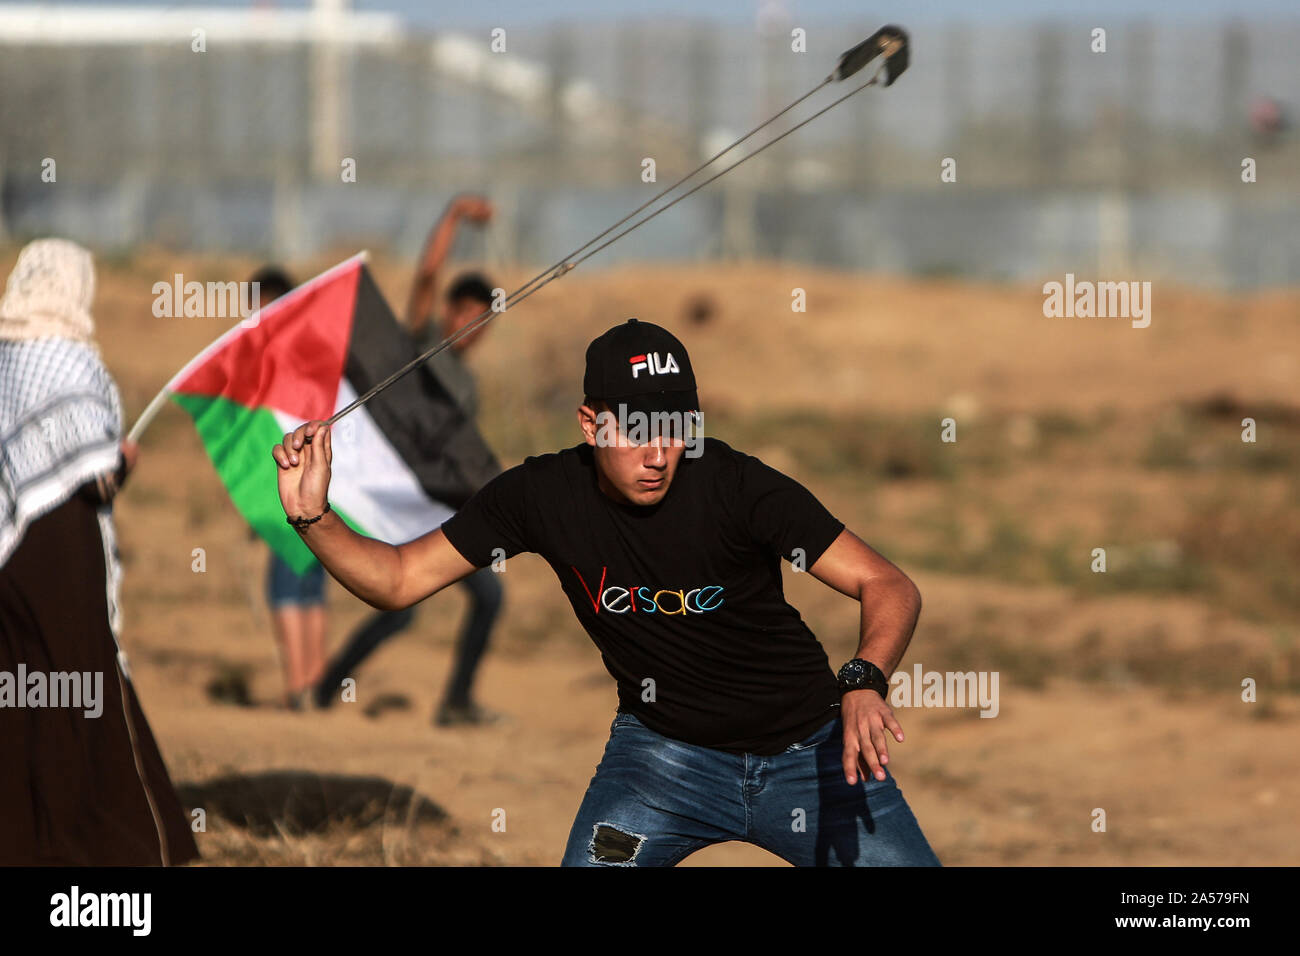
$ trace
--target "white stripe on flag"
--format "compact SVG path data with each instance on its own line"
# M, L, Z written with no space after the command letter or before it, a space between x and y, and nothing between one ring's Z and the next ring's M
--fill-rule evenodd
M332 441L333 457L329 497L332 504L354 521L367 535L397 545L412 540L438 527L455 512L448 506L429 497L363 405L335 424ZM357 393L344 378L340 383L335 412L357 399ZM293 431L302 422L276 409L274 414L283 432Z

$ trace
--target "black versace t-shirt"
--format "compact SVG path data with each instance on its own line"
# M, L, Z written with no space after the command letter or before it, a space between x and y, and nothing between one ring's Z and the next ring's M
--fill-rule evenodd
M617 503L599 490L592 449L587 444L527 459L486 484L441 528L455 549L478 568L525 551L537 552L552 566L574 610L618 684L619 706L665 737L735 753L775 754L812 733L833 716L841 695L824 650L783 593L781 557L810 568L845 527L808 490L792 479L717 440L706 438L699 457L683 457L666 495L656 506Z

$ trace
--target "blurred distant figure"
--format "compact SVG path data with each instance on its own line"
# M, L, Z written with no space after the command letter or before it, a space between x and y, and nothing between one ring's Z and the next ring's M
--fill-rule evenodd
M271 550L266 584L275 637L280 650L284 679L284 704L289 709L298 710L311 705L311 690L324 672L326 620L324 598L325 574L321 565L313 559L311 569L301 576ZM286 272L277 266L269 265L258 270L249 280L259 283L259 306L265 306L290 291L295 285Z
M430 234L415 274L406 314L407 327L421 353L466 326L493 304L492 284L479 273L464 273L456 277L447 289L441 322L431 322L436 299L437 275L452 247L461 219L481 224L489 221L494 210L483 196L462 196L454 199ZM454 664L434 721L442 727L491 723L500 716L479 706L472 698L473 681L503 602L503 589L499 575L485 568L460 581L471 603L457 642ZM361 625L335 659L316 689L316 704L322 708L332 703L339 687L380 643L407 629L414 620L414 607L398 611L380 612ZM478 402L476 380L460 357L479 339L483 329L474 330L428 361L426 368L471 421L477 416Z
M1252 133L1258 142L1264 145L1273 145L1286 129L1286 119L1281 105L1276 99L1266 96L1258 96L1251 103L1249 114Z
M0 301L0 513L0 865L128 866L184 863L199 856L193 837L117 646L119 563L110 506L136 461L138 446L122 439L120 395L93 341L94 268L90 252L67 240L42 239L23 248Z
M686 321L692 326L704 326L713 320L717 312L716 302L708 292L700 292L691 297L685 305L684 314Z

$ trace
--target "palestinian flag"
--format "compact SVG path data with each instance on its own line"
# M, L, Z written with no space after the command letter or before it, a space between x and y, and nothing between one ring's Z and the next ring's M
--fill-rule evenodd
M416 345L391 312L367 270L364 253L346 261L267 305L211 344L174 377L163 391L191 415L208 453L240 514L297 573L308 571L316 560L286 521L279 499L272 447L304 421L326 419L416 356ZM334 425L330 505L357 532L397 545L437 528L500 468L476 429L427 366L409 374Z

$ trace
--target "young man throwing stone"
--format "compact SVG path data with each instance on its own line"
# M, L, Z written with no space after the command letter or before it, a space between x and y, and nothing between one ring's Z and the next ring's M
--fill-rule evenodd
M671 866L701 847L733 840L754 843L796 865L939 865L889 769L888 735L901 743L903 732L887 703L888 679L909 643L920 609L920 594L907 576L845 528L801 484L715 439L701 439L694 426L699 405L691 363L683 344L663 328L632 319L594 340L586 351L585 399L577 414L584 442L559 452L532 457L489 482L438 530L397 547L353 533L328 507L331 433L318 421L301 426L275 447L280 497L289 521L332 575L361 599L384 610L407 607L498 559L529 551L545 558L618 686L619 705L606 749L575 818L562 863L577 866ZM833 673L821 645L783 595L782 557L862 605L858 656Z

